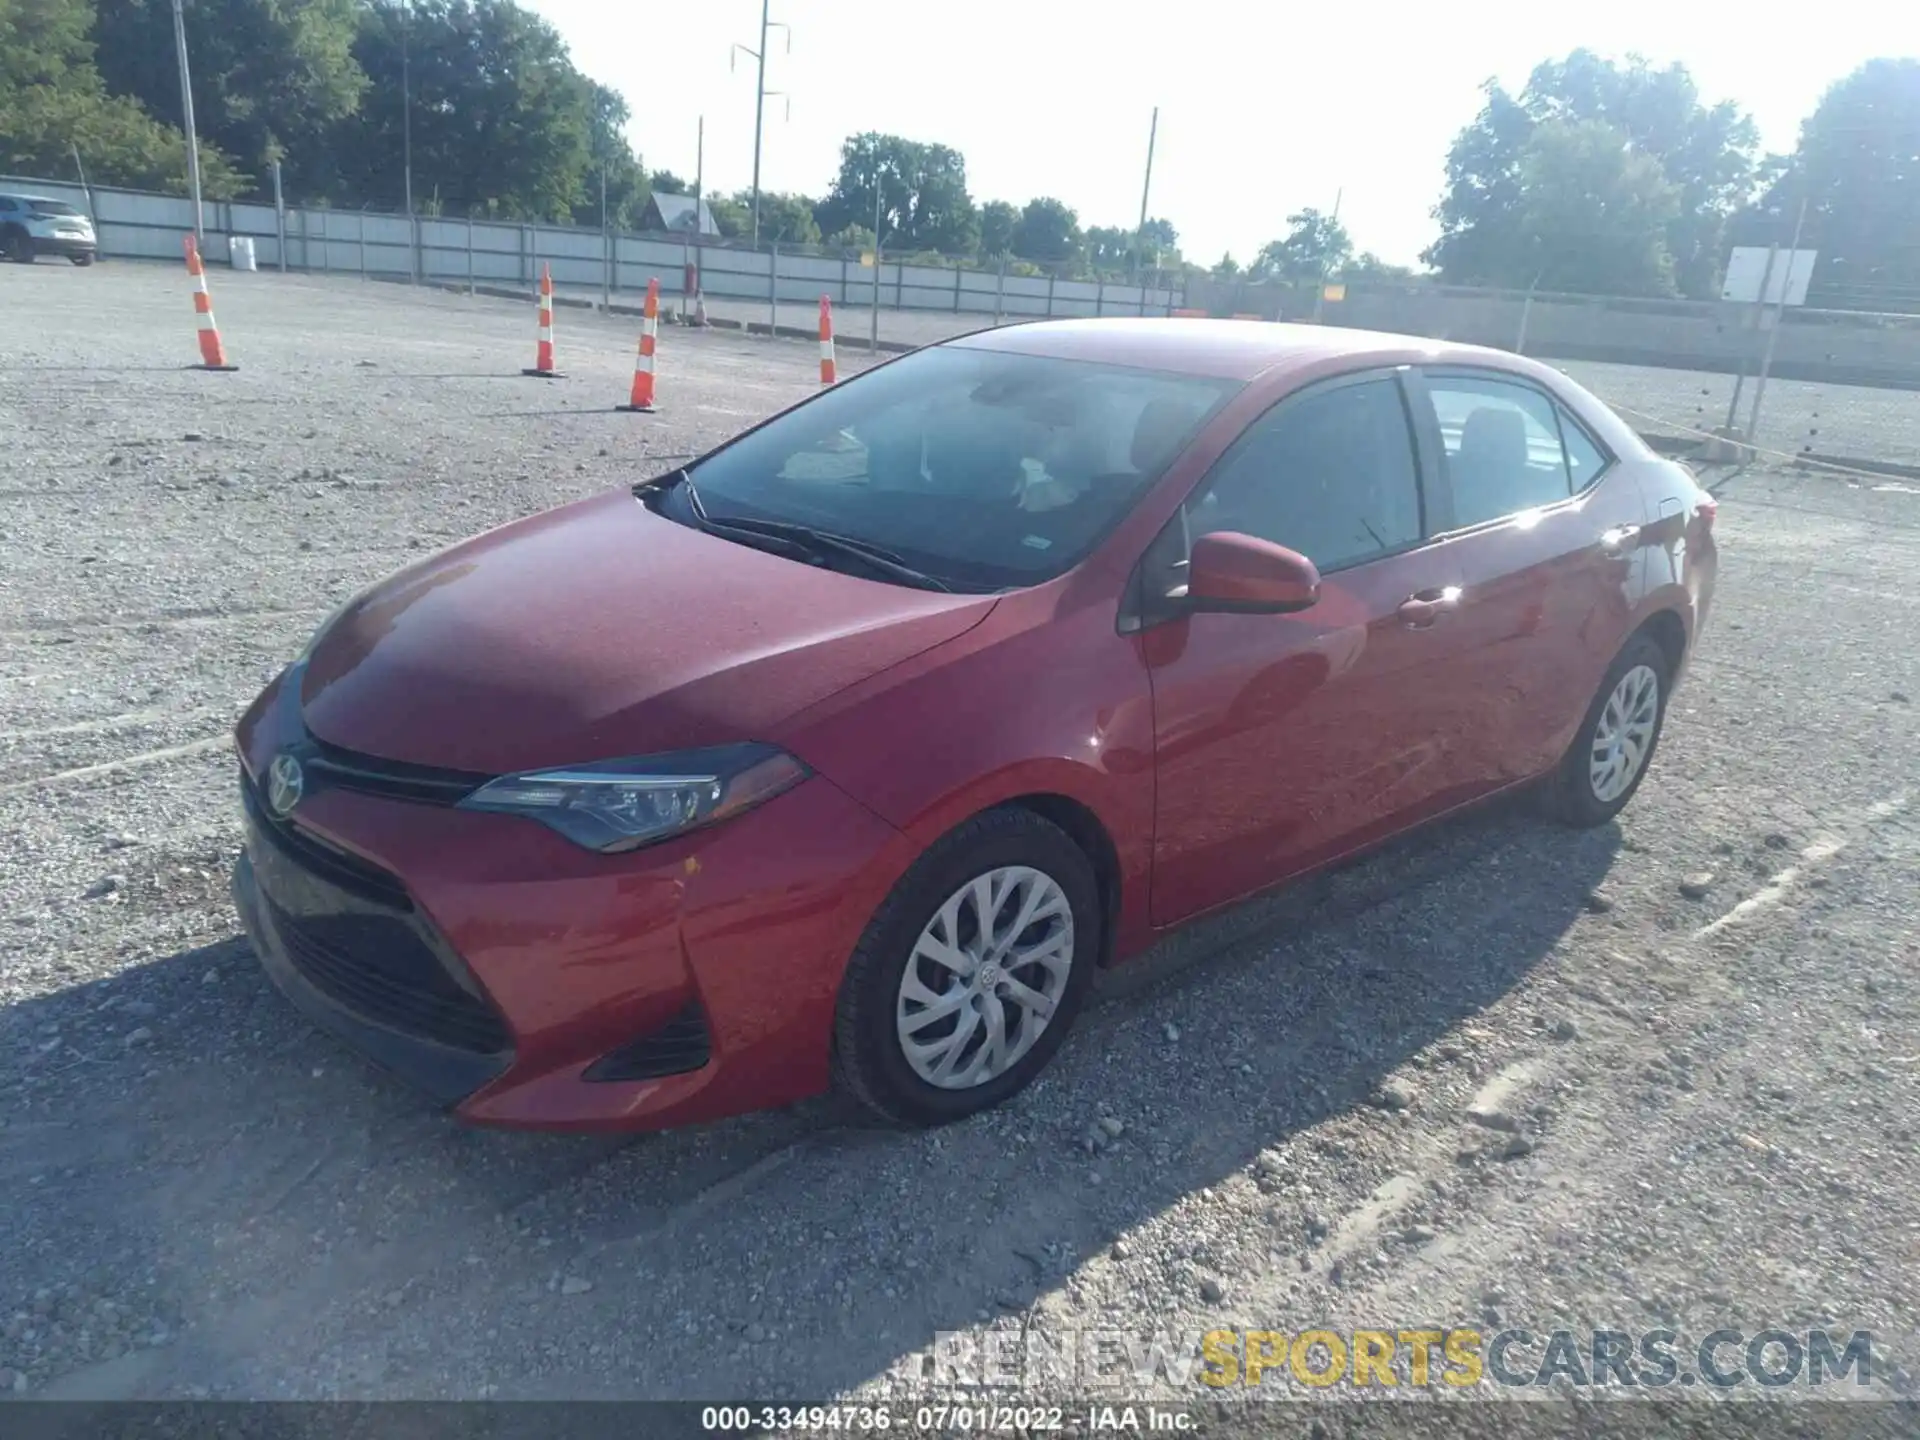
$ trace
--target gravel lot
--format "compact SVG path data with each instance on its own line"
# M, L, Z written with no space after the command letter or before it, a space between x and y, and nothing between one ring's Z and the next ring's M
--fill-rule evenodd
M1195 932L1116 981L1038 1086L1005 1109L933 1135L861 1129L831 1102L621 1144L462 1130L313 1030L270 989L238 932L224 888L238 833L229 724L334 602L423 549L663 467L807 392L816 360L807 344L667 331L658 417L613 414L632 372L632 322L561 310L562 383L522 379L534 330L528 307L349 281L216 274L215 303L238 375L196 374L186 279L161 268L38 266L0 272L0 834L0 1393L82 1397L783 1397L902 1393L937 1331L1477 1326L1873 1330L1879 1393L1912 1393L1920 1247L1920 966L1916 596L1920 596L1920 493L1870 482L1751 469L1725 486L1719 606L1649 783L1617 828L1573 835L1501 806ZM1585 367L1581 377L1624 403L1686 421L1698 377ZM1920 396L1811 395L1895 444Z

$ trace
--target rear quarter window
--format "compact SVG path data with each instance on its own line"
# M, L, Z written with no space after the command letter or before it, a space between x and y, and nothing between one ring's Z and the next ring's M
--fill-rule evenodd
M1602 449L1581 424L1565 407L1560 406L1559 421L1572 490L1576 494L1593 484L1612 462L1612 457Z

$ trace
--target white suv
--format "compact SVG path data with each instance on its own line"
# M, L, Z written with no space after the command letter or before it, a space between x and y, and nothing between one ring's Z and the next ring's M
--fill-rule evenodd
M30 263L40 254L64 255L79 267L92 264L98 251L94 226L87 216L67 203L43 197L0 193L0 254L15 262Z

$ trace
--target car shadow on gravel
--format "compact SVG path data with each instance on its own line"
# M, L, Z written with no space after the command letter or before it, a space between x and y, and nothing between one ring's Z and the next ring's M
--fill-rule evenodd
M1281 1165L1345 1194L1389 1179L1413 1127L1377 1108L1420 1110L1420 1090L1382 1098L1382 1079L1452 1038L1477 1014L1527 974L1581 916L1621 843L1617 829L1565 832L1503 804L1399 842L1370 858L1202 924L1111 977L1048 1073L1009 1106L929 1135L869 1130L835 1100L629 1141L465 1129L315 1030L270 987L242 939L203 945L0 1012L0 1087L15 1097L0 1136L0 1205L14 1234L0 1309L34 1314L33 1339L0 1338L0 1364L82 1397L301 1389L301 1346L345 1355L341 1393L436 1393L414 1381L479 1325L512 1336L511 1314L542 1330L541 1382L517 1384L507 1355L487 1364L500 1393L732 1397L797 1386L815 1397L854 1386L982 1314L1024 1309L1130 1234L1278 1147ZM1190 1306L1202 1275L1231 1276L1232 1257L1200 1248L1145 1287ZM1326 1152L1291 1143L1301 1131L1349 1111L1367 1111L1375 1140ZM1285 1197L1274 1200L1275 1244L1307 1243ZM103 1299L126 1318L104 1329L88 1308ZM795 1343L757 1344L759 1330Z

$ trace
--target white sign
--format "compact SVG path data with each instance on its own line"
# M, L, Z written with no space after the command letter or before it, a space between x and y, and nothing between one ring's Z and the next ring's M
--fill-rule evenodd
M1796 306L1804 305L1818 252L1814 250L1773 250L1769 247L1736 247L1731 252L1723 285L1722 299L1730 301ZM1772 259L1771 275L1769 269L1769 255Z

